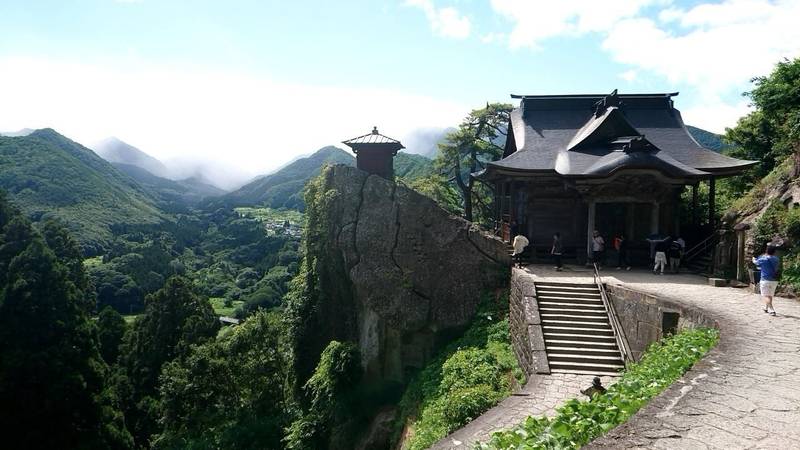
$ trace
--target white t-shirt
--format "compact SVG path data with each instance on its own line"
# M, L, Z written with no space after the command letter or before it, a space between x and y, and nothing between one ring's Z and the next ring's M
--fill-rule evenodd
M596 252L601 251L603 250L605 242L602 236L595 236L597 237L593 237L592 246L592 250Z
M528 240L525 236L521 235L517 235L514 239L512 244L514 249L513 254L516 255L521 254L524 250L529 244Z

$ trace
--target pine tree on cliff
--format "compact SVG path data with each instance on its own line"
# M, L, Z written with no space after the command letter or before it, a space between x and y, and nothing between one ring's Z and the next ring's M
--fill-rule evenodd
M0 240L0 263L3 275L0 285L0 428L6 448L97 448L120 449L131 448L132 441L104 386L107 369L97 350L95 330L87 311L84 292L79 287L83 281L73 279L70 272L25 219L14 213L7 203L0 199Z

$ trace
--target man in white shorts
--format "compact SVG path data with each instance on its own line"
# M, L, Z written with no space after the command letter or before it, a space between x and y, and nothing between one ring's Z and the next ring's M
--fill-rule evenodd
M778 283L778 275L780 267L779 257L775 256L776 247L768 245L765 253L757 258L753 257L753 262L760 270L760 292L765 304L763 311L773 316L777 315L773 306L773 299Z

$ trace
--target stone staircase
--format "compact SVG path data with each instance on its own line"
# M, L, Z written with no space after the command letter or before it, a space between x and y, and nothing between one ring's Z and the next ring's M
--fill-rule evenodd
M710 251L699 255L691 260L685 262L685 266L690 272L700 274L706 274L711 273L711 267L713 260L713 256Z
M609 320L608 313L603 303L599 289L595 284L535 282L536 294L544 338L546 352L551 373L570 373L594 375L617 375L625 366Z

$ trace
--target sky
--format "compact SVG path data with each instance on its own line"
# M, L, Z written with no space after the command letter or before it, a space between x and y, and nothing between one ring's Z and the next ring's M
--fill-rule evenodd
M800 56L800 0L740 0L687 2L676 0L563 0L546 2L535 0L323 0L315 1L293 0L0 0L0 131L50 127L85 145L113 135L168 163L201 161L242 177L265 173L315 149L369 132L374 124L386 135L403 140L412 152L422 146L420 137L457 124L472 109L497 101L512 102L508 94L620 93L681 92L675 100L687 123L720 133L748 111L747 91L753 77L767 75L778 60Z

